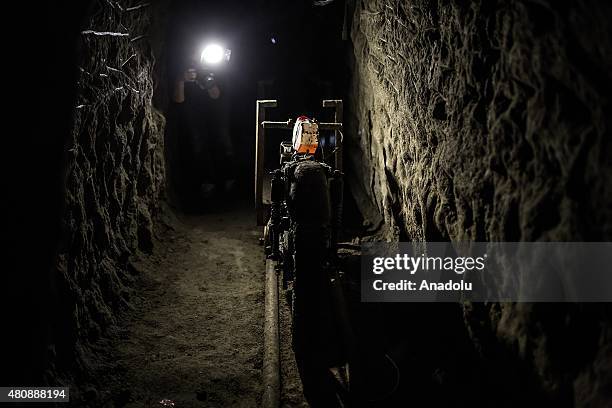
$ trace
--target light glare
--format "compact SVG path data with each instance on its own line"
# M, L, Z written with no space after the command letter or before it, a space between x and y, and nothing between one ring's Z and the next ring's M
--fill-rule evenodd
M210 64L216 64L222 61L224 54L224 48L217 44L211 44L206 46L202 52L201 57L201 61Z

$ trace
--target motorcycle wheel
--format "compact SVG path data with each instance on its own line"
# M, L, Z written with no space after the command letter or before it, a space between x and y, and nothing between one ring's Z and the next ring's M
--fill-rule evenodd
M328 350L331 343L331 289L327 272L327 264L330 250L331 228L331 208L328 181L325 169L321 164L313 161L304 161L295 167L289 193L289 207L292 219L293 257L292 326L293 346L305 396L311 407L333 407L338 405L335 389L335 382L328 368Z

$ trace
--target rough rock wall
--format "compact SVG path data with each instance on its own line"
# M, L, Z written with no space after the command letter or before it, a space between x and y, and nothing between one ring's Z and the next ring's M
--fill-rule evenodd
M72 134L68 141L65 186L66 190L62 240L57 259L55 276L59 319L55 322L55 343L52 350L58 373L87 368L87 344L96 340L114 323L115 313L129 304L130 284L133 280L128 257L136 251L151 251L153 243L154 222L160 211L160 203L164 190L163 132L164 118L152 105L155 60L149 40L152 6L138 7L139 3L131 1L113 2L94 2L80 40L78 95Z
M352 126L346 143L352 185L366 218L382 217L386 238L407 240L554 241L612 240L612 159L610 100L612 87L612 6L607 2L507 1L366 1L356 3L352 27L355 62L349 121ZM610 370L612 334L610 308L599 305L532 305L494 304L464 306L465 325L476 349L493 363L502 354L522 365L549 401L575 399L575 406L599 406L606 397L612 400Z

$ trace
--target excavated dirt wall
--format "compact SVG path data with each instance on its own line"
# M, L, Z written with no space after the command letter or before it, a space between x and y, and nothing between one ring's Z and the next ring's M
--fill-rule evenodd
M348 118L351 127L346 139L350 182L364 215L373 226L381 220L383 235L391 240L464 241L609 241L612 237L612 160L610 100L612 79L612 6L607 2L507 1L379 1L356 1L352 24L354 74ZM530 376L544 401L574 401L576 406L603 406L611 397L612 332L610 307L599 305L476 304L463 306L464 327L473 347L489 365L491 376L513 382L507 366L520 366L522 375Z
M79 76L73 130L66 147L65 199L61 245L58 251L54 275L57 310L53 315L62 317L52 322L52 336L49 361L56 365L50 369L58 373L73 372L78 373L87 372L92 354L88 352L88 345L94 343L115 323L116 313L129 307L130 285L134 279L135 269L130 266L130 256L137 251L151 252L154 241L155 221L160 214L160 203L164 193L163 133L165 119L153 106L155 58L150 40L152 16L157 14L156 6L138 2L92 2L78 45Z

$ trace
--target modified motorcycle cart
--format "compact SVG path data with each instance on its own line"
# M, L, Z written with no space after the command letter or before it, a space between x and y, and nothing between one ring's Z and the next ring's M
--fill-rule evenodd
M334 406L337 392L329 367L336 365L338 342L333 339L337 337L331 309L331 290L330 279L333 270L338 232L341 226L343 198L342 161L342 100L324 100L322 106L333 108L335 121L324 123L302 116L282 122L266 121L266 109L277 105L275 100L258 100L257 105L256 157L255 182L255 202L258 225L264 226L264 244L266 256L274 261L287 294L291 310L293 347L306 398L312 406ZM279 148L279 167L266 174L264 170L264 158L266 135L268 129L292 130L292 140L281 140ZM327 132L325 140L321 136L321 132Z
M367 351L353 332L350 315L341 284L338 250L351 249L354 245L338 243L342 224L343 202L342 124L343 108L342 100L323 100L323 108L333 108L333 122L318 122L314 119L302 116L282 122L266 120L266 109L277 106L276 100L258 100L256 123L255 200L258 225L264 226L263 242L267 259L276 267L274 273L279 275L291 310L292 328L292 344L306 399L312 407L370 406L383 395L389 395L397 386L399 372L390 357L384 353ZM269 128L291 131L291 140L282 140L279 144L278 168L265 172L266 132ZM266 304L277 302L266 297ZM274 287L278 279L274 276Z

